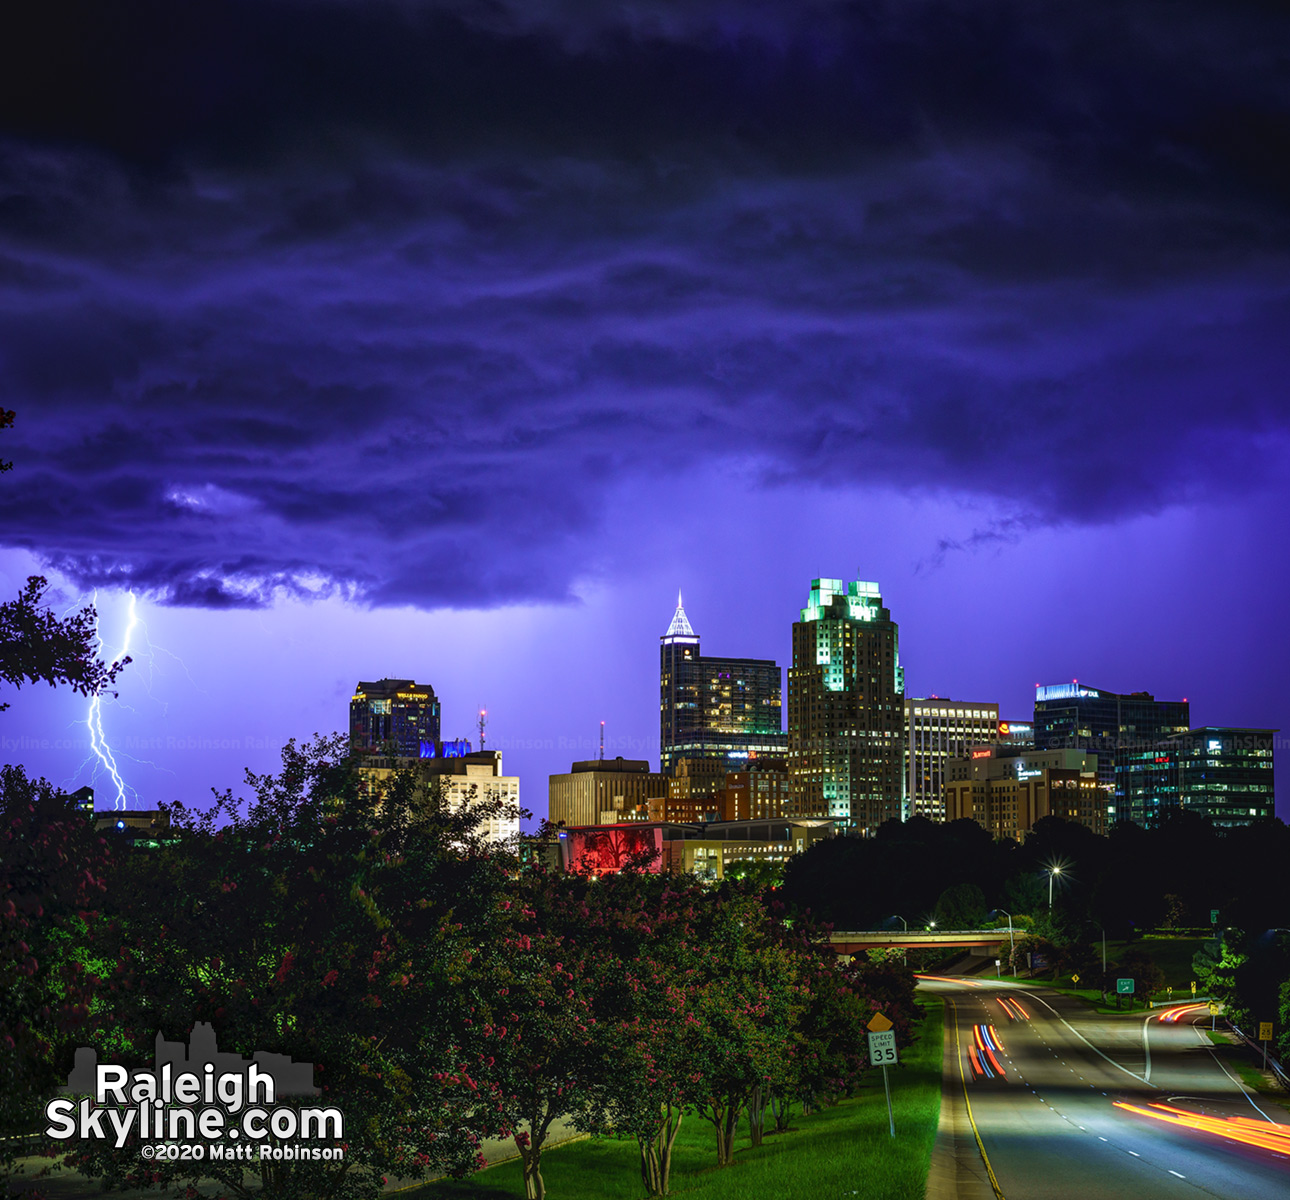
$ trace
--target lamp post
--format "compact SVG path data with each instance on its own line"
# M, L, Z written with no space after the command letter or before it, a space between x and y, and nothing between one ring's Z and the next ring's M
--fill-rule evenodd
M902 921L902 925L906 934L908 931L908 925L906 919L898 914L893 914L891 919L898 919ZM902 964L907 964L907 948L902 945Z
M1015 968L1015 944L1013 932L1013 915L1005 910L995 910L996 912L1006 916L1009 922L1008 928L1010 944L1010 970Z
M1053 901L1053 881L1056 876L1061 874L1062 870L1061 865L1048 867L1049 879L1049 907L1051 911Z

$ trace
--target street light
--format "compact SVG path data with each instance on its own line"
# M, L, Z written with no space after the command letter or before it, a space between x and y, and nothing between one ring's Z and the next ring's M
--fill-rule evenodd
M1063 868L1059 865L1047 868L1049 875L1049 907L1051 911L1053 901L1053 881L1056 876L1061 874Z
M993 912L1007 916L1009 924L1008 928L1010 943L1010 968L1015 969L1015 945L1013 933L1013 919L1012 914L1004 910L997 909Z
M898 914L893 914L890 919L898 919L902 921L902 925L906 934L908 931L908 925L906 919ZM902 945L902 964L907 964L907 948Z

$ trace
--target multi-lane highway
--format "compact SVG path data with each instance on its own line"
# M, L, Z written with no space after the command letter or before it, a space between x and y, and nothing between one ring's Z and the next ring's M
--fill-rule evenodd
M976 979L923 979L922 986L946 997L946 1102L958 1108L943 1117L940 1142L941 1170L934 1169L928 1197L995 1194L1009 1200L1070 1200L1075 1197L1156 1200L1205 1195L1242 1200L1282 1200L1290 1194L1290 1113L1247 1090L1214 1054L1206 1034L1210 1016L1205 1009L1098 1016L1076 1000L1045 989L1015 987ZM960 1163L956 1179L943 1161L948 1152L978 1160Z

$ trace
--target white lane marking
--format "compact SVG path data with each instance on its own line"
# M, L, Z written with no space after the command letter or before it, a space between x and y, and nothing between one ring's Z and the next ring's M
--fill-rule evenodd
M1238 1078L1231 1073L1216 1053L1216 1045L1211 1042L1208 1048L1214 1061L1227 1076L1232 1080L1254 1109L1269 1122L1276 1124L1255 1102L1252 1095Z
M1185 1179L1186 1176L1174 1170L1169 1169L1169 1173L1176 1176L1181 1179Z
M1108 1139L1100 1135L1098 1135L1100 1140L1104 1141L1104 1142L1108 1141Z
M1143 1077L1144 1082L1149 1083L1151 1071L1151 1056L1148 1033L1152 1018L1149 1016L1144 1019L1143 1026L1143 1040L1145 1059L1145 1069Z
M1136 1157L1140 1157L1140 1153L1129 1150L1128 1153Z
M1050 1012L1077 1037L1102 1058L1134 1079L1145 1083L1148 1081L1112 1059L1086 1038L1068 1022L1049 1004L1035 993L1030 993L1031 999L1049 1008Z

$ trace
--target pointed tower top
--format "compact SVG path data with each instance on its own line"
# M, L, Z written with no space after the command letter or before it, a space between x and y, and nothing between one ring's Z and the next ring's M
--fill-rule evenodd
M697 637L685 614L682 604L681 593L678 589L678 603L670 625L664 637L665 640L683 639L697 641Z

